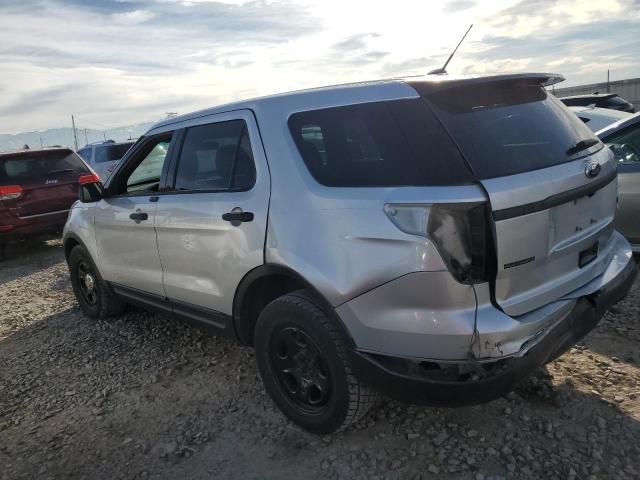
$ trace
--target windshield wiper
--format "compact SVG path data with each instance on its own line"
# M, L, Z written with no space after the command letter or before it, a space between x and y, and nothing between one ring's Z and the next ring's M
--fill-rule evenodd
M67 169L59 169L48 172L48 174L55 174L66 173L70 173L74 172L74 170L70 168L65 168Z
M588 138L590 139L585 139L578 142L572 147L568 149L566 153L570 156L587 149L599 143L599 140L595 138Z

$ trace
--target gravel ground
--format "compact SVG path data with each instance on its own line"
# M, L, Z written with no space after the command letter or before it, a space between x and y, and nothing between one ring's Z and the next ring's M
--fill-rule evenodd
M640 477L640 283L636 284L630 296L612 311L584 342L538 373L506 397L485 405L458 409L424 408L383 400L360 424L345 433L320 437L303 432L285 420L263 391L251 350L167 318L135 310L109 321L90 321L81 315L73 297L59 240L21 245L10 250L11 259L0 265L0 478L85 478L89 479L180 478L280 479L289 478L340 478L395 479L442 478L483 479L496 478L619 479Z

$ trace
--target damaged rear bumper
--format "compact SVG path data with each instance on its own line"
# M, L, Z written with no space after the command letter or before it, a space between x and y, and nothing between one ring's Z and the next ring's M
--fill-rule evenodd
M571 298L571 310L543 334L529 342L516 354L502 358L451 362L425 361L357 351L353 352L354 373L361 379L379 391L393 398L412 403L447 406L458 406L481 403L497 398L512 389L514 385L539 367L558 357L595 327L607 309L624 297L631 287L637 274L637 267L629 255L625 264L598 286L597 290L584 290L582 296Z

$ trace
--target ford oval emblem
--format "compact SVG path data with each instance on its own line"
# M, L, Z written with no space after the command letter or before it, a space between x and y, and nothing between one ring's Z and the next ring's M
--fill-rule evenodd
M594 178L599 174L601 170L601 166L598 162L594 161L589 163L588 163L585 168L585 175L589 178Z

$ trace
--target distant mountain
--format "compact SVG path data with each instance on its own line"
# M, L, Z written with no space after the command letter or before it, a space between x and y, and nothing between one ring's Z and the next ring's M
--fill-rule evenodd
M0 151L6 151L20 149L26 144L31 148L39 148L41 145L46 146L59 145L74 148L73 128L64 127L66 128L59 128L13 134L0 134ZM151 126L157 122L149 122L130 126L126 126L109 129L105 131L89 129L77 129L78 141L78 148L82 147L87 143L102 141L106 138L118 141L123 141L131 138L135 139L148 131Z

